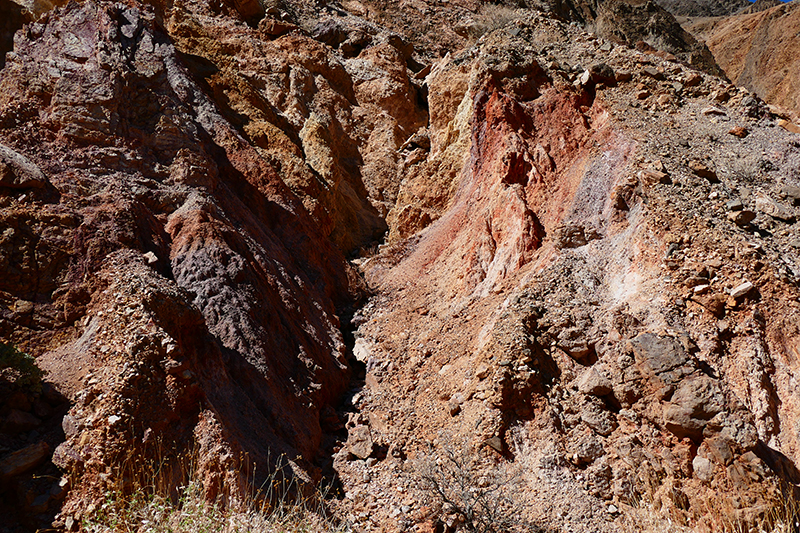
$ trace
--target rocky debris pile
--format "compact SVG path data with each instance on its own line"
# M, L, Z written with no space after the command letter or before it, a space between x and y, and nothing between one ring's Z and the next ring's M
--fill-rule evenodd
M581 531L615 530L632 520L643 501L663 517L691 527L719 527L727 519L756 524L797 478L797 436L781 422L798 418L792 383L798 339L798 255L794 227L797 216L793 189L800 180L800 143L763 102L746 90L659 56L616 45L549 18L533 16L486 35L475 47L435 65L429 77L430 153L406 174L390 224L392 244L361 265L377 295L355 318L360 358L367 364L364 387L354 399L348 438L334 462L343 479L349 516L370 528L444 527L455 519L446 507L436 507L414 469L415 460L448 447L448 435L467 440L485 476L512 459L527 472L518 502L540 526Z

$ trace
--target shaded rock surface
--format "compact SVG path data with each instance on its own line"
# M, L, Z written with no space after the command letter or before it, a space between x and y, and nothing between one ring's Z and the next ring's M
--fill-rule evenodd
M748 0L658 0L659 5L677 17L711 17L732 15L742 11L751 7L752 3Z

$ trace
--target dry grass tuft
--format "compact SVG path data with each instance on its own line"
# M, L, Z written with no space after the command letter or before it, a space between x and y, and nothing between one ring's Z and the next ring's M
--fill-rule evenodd
M83 518L81 530L90 533L292 533L320 532L343 533L350 530L347 526L338 524L328 512L325 505L326 494L319 491L307 496L296 496L308 492L297 478L286 480L283 472L287 462L280 457L273 473L257 490L251 487L250 496L235 504L221 499L210 499L193 466L195 461L180 461L186 482L181 486L170 485L174 472L165 477L164 472L174 470L150 465L139 473L140 479L150 478L145 482L139 482L134 490L115 489L107 492L104 502Z

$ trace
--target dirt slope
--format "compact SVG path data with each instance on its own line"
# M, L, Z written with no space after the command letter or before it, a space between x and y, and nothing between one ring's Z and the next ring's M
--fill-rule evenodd
M688 30L706 43L720 66L734 83L747 88L766 101L794 112L800 112L800 86L798 81L800 74L800 62L797 57L800 46L800 2L791 2L753 13L715 19L692 21L686 24Z

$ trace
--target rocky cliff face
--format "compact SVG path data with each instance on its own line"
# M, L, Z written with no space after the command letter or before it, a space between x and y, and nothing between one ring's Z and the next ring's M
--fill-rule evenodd
M217 70L200 57L181 54L145 7L136 8L90 3L57 8L20 32L2 75L3 239L3 335L34 354L51 379L75 405L63 421L65 439L52 458L74 482L64 512L77 520L81 508L119 480L131 457L185 451L197 443L213 492L231 472L244 471L243 461L267 464L270 453L298 457L297 471L303 476L317 476L313 462L321 440L320 412L335 402L349 381L338 315L360 294L357 279L328 235L371 235L369 215L336 234L337 215L303 206L304 195L290 191L299 181L323 191L314 199L320 202L353 194L333 176L287 157L281 160L260 149L243 123L233 124L225 115L238 116L225 98L215 103L213 88L201 77ZM326 130L321 124L304 148L311 161L314 145L323 171ZM306 114L306 130L311 131L313 104L287 99L285 105ZM353 99L352 84L340 64L329 69ZM270 142L302 154L298 134L293 145L283 133ZM301 80L303 69L293 71L294 83L326 83L323 77ZM347 157L331 158L329 148L327 164L347 165ZM235 19L227 19L247 32L255 32ZM257 103L272 111L267 98Z
M626 37L606 40L543 12L456 3L443 7L350 2L340 5L186 2L169 4L73 3L53 9L18 30L0 78L0 257L6 274L0 283L2 337L35 355L52 386L50 419L0 391L6 450L36 444L37 461L1 480L6 495L14 494L49 453L66 480L16 504L27 524L73 528L106 490L132 486L131 473L150 457L177 457L193 448L207 495L232 501L282 453L292 459L286 473L312 483L335 472L346 492L332 507L360 530L458 529L460 518L427 491L418 466L443 450L460 449L470 457L469 479L484 487L499 469L519 465L516 512L543 527L598 531L628 527L642 508L684 524L721 529L726 516L753 525L798 481L795 380L798 351L798 244L793 232L800 195L800 146L797 135L750 92L688 66L693 58L630 48L628 30L589 10L580 21ZM415 11L443 27L424 36L401 33ZM650 4L619 11L662 13ZM58 391L69 401L69 412L58 412ZM634 32L656 35L656 24ZM483 27L491 12L504 16Z

